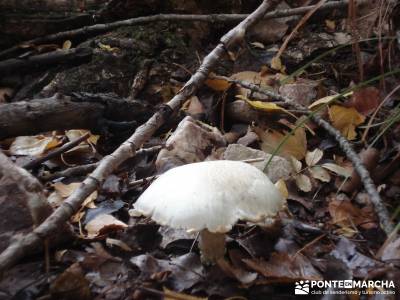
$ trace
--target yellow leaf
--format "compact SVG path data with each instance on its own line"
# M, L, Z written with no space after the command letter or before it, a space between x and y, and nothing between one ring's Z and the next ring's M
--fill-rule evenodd
M334 20L327 20L329 19L325 20L326 27L330 30L332 31L335 30L336 25Z
M252 108L266 112L287 112L285 109L279 106L274 103L270 102L256 101L245 99L247 102Z
M67 40L63 42L62 48L63 50L67 50L71 48L72 44L73 43L69 40Z
M250 71L244 71L232 75L230 78L234 80L243 81L249 83L254 84L260 87L261 88L270 88L271 81L274 81L273 75L262 75L258 72ZM241 87L238 87L238 94L246 97L250 92L249 90ZM257 97L258 93L254 93L254 96Z
M320 105L326 104L332 101L338 97L338 95L331 95L329 96L323 97L309 105L309 109L315 108L316 107ZM352 95L353 93L352 91L347 93L343 95L341 96L343 97L347 97Z
M273 68L275 70L279 71L283 73L285 72L285 68L282 63L280 58L278 57L273 57L271 61L271 68Z
M355 108L348 108L337 105L333 105L333 106L329 108L329 117L332 122L334 127L340 131L348 140L353 140L356 138L357 134L355 130L356 126L360 125L365 121L365 117L358 112Z
M103 51L113 52L119 50L119 48L115 47L111 47L110 45L106 45L106 44L99 43L98 45L100 49L105 50Z
M283 179L279 179L275 184L275 185L284 198L286 199L288 198L289 194L287 187L284 180Z
M288 138L282 146L277 154L284 157L288 159L292 156L299 160L304 159L307 149L307 144L306 135L305 131L303 127L298 127ZM271 130L263 131L264 130L254 128L255 131L259 136L261 140L261 146L262 150L268 153L273 153L277 148L285 137L290 132L280 132L275 130Z
M227 80L216 78L208 78L205 82L206 85L210 88L216 91L225 91L232 85Z

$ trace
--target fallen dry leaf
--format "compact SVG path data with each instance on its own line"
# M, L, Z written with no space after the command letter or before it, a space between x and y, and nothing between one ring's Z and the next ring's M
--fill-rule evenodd
M353 228L353 226L359 226L361 225L365 228L374 227L376 224L374 214L372 209L368 211L368 207L361 209L353 205L350 201L344 200L338 200L334 198L330 199L328 208L334 224L343 228Z
M128 225L121 221L120 221L113 216L108 214L102 214L97 216L86 224L85 226L85 230L87 231L88 238L93 238L105 233L105 231L113 231L120 230L124 229L128 227Z
M307 166L314 166L322 159L323 155L323 151L317 148L310 152L309 150L307 153L305 159Z
M280 149L276 154L284 157L288 159L292 156L299 160L303 159L306 153L307 149L307 145L306 134L304 128L300 127L295 130L293 134L286 132L282 133L278 131L274 130L269 130L265 131L259 130L255 130L261 140L261 146L262 150L268 153L274 153L287 134L291 134L290 135Z
M72 44L73 43L69 40L65 40L62 46L63 51L64 50L67 50L71 48Z
M348 108L337 105L334 105L329 108L329 117L332 122L334 127L340 131L348 140L353 140L356 138L357 134L355 130L356 126L360 125L365 121L365 117L358 112L355 108Z
M35 136L21 136L16 138L10 147L10 153L14 155L20 155L39 156L45 152L58 146L60 142L58 138L54 136L48 136L39 135Z
M14 92L14 89L6 87L0 87L0 104L8 102L9 97L10 99Z
M244 100L253 108L257 110L258 110L271 113L276 112L284 112L290 114L287 110L283 108L272 102L254 101L253 101L246 98Z
M359 112L365 116L372 112L377 108L381 101L380 97L380 93L378 89L374 87L365 87L353 92L350 103L352 107L353 107Z
M325 163L320 166L338 175L345 177L350 177L352 173L352 169L348 169L333 163Z
M300 172L302 168L302 164L301 161L297 160L295 157L291 156L290 159L291 164L296 173L299 173Z
M226 80L218 78L208 78L205 82L206 85L210 88L216 91L226 91L231 85L231 83Z
M50 288L50 293L53 299L71 299L88 300L93 298L90 291L90 283L85 277L85 273L81 267L79 263L74 263L61 274L51 283Z
M319 99L315 101L307 107L310 109L316 108L321 105L323 105L329 103L335 99L338 98L338 95L330 95ZM343 95L341 96L343 97L347 97L353 94L353 92L349 92Z
M305 192L310 192L312 188L312 185L309 177L303 174L299 174L295 176L295 180L296 184L299 188L301 190Z
M320 166L313 166L309 168L309 171L313 178L317 179L323 182L328 182L332 179L331 178L329 174L325 169Z
M273 278L278 279L282 282L292 282L298 280L306 280L304 279L313 280L320 280L322 277L320 273L313 267L311 263L306 257L299 253L293 257L286 253L272 253L271 258L267 261L260 259L243 259L243 262L251 269L256 271L264 276L268 278Z
M250 71L244 71L232 75L230 78L235 80L242 81L249 83L254 84L260 87L261 88L270 88L271 85L273 81L272 77L268 75L262 75L258 72ZM238 87L237 91L239 95L246 97L250 94L250 90L240 87ZM258 94L259 93L254 93L254 97L259 98L264 98L265 96Z

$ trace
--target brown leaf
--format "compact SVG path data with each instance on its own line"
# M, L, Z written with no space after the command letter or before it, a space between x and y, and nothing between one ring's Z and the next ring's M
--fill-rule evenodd
M87 230L88 236L89 238L93 238L98 236L99 235L104 234L105 231L113 231L120 230L124 229L128 227L128 225L120 221L111 215L107 214L102 214L97 216L86 224L85 227L86 232Z
M367 208L361 209L353 205L350 201L344 200L339 200L333 197L329 202L328 208L330 214L332 218L332 222L336 225L344 228L362 225L365 228L371 227L375 227L376 223L374 214L373 210L368 210Z
M206 85L210 88L216 91L226 91L231 85L231 83L223 79L217 78L208 78L205 82Z
M286 253L272 253L271 258L267 261L260 259L243 259L243 262L251 269L256 271L264 276L268 278L273 278L280 279L281 282L291 282L299 280L319 280L322 278L318 271L313 267L311 263L306 257L301 254L298 254L294 256L290 256Z
M50 287L50 293L54 299L63 299L88 300L92 298L89 285L89 281L85 277L85 275L82 269L78 263L74 263L53 281Z
M0 104L8 102L8 101L11 97L13 95L14 91L12 88L4 87L0 87Z
M373 87L365 87L353 92L350 103L352 107L353 107L359 112L365 116L372 112L377 108L381 101L380 96L379 90L377 88Z

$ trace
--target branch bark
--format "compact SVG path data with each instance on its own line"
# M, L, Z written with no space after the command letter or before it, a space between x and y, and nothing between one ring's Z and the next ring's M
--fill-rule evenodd
M0 256L0 274L3 274L5 270L13 265L31 250L38 246L43 240L51 235L55 234L60 226L69 220L70 218L80 207L85 198L91 194L121 163L135 155L138 148L155 133L156 130L175 112L180 108L187 98L194 94L207 78L210 71L216 65L226 52L231 45L241 41L247 29L251 27L264 16L271 4L268 0L264 0L258 8L244 20L222 37L219 44L205 57L199 68L179 92L164 106L150 118L147 122L136 129L135 133L110 155L104 157L101 161L98 166L83 182L79 188L74 191L52 215L30 233L24 236L8 247Z
M134 120L138 123L144 122L149 115L151 109L138 101L129 101L105 95L84 95L83 97L58 95L50 98L37 99L0 105L0 140L7 138L25 135L31 135L54 130L83 129L88 129L92 131L99 131L104 123L108 120L129 121Z
M93 51L91 48L73 48L75 49L62 50L58 50L51 52L43 54L38 55L30 56L26 58L18 58L0 61L0 75L4 75L8 73L28 73L35 72L41 69L47 69L56 66L60 64L70 64L75 65L88 62L91 60Z
M77 29L61 32L30 40L0 52L0 59L3 59L9 56L21 48L21 45L35 45L43 43L48 43L63 40L71 39L84 36L93 36L125 26L131 26L161 21L180 21L193 22L195 21L211 23L220 22L238 22L248 17L248 15L242 14L222 14L200 15L167 14L166 14L160 14L158 15L148 16L129 19L103 24L98 24ZM315 8L313 4L312 6L308 6L290 9L272 11L264 16L264 19L278 18L295 15L301 15ZM348 0L342 0L338 1L333 1L320 6L319 11L346 7L348 4ZM360 0L359 3L364 3L369 0Z

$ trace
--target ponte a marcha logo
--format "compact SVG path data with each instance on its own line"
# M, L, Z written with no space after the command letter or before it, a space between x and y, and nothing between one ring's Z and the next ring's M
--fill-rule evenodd
M310 290L310 284L309 280L300 280L295 282L295 294L298 295L308 295Z

